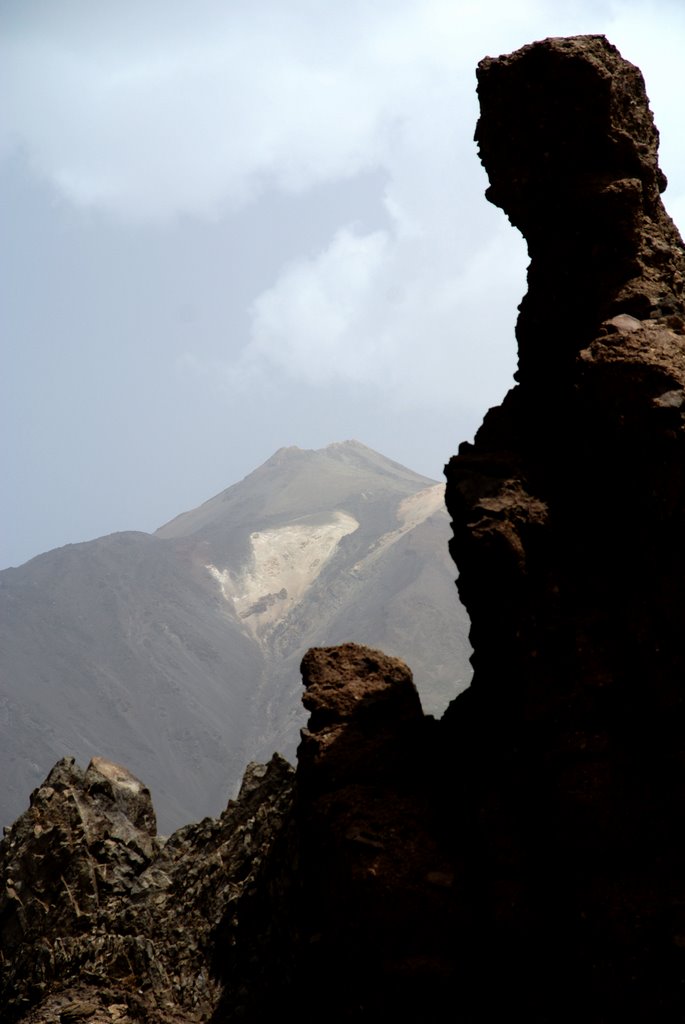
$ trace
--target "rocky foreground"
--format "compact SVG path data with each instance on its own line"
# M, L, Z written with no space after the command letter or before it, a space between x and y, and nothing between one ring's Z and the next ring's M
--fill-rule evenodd
M423 716L406 666L375 651L352 645L311 650L304 660L305 705L311 714L294 773L280 758L248 770L241 794L223 814L159 840L145 787L121 768L95 760L84 773L68 760L58 764L0 847L1 1020L27 1022L261 1021L292 1006L300 1021L459 1020L485 1024L514 1017L533 1022L677 1021L685 1018L685 427L685 249L659 198L666 184L657 164L657 139L641 75L601 36L546 40L478 67L481 114L476 137L491 184L488 195L526 236L530 250L529 289L518 320L519 382L448 466L447 504L452 514L460 595L472 618L474 681L439 722Z
M452 856L436 834L433 801L426 800L426 769L433 721L425 718L408 668L398 660L356 644L310 651L303 662L309 729L303 733L297 774L278 754L266 765L250 765L237 800L219 818L184 827L166 840L158 837L148 789L122 767L95 758L84 772L71 758L58 762L0 848L3 1021L200 1022L209 1020L259 1020L282 1007L306 976L309 989L327 999L331 967L352 979L353 1009L337 994L343 1020L353 1010L355 1003L382 1011L386 983L420 1013L426 982L441 984L452 972L444 925L454 909Z

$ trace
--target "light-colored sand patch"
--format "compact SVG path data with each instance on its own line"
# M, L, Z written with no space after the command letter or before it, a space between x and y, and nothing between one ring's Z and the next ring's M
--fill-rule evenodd
M406 532L427 519L436 511L444 507L445 484L436 484L404 499L399 505L397 516L401 524L400 533Z
M381 536L365 557L353 567L352 572L360 573L372 565L388 548L402 537L444 506L445 484L437 484L411 495L402 500L398 506L396 516L399 524L397 528Z
M299 602L335 551L341 539L358 528L359 522L349 514L339 511L332 514L327 522L291 524L280 528L256 532L250 535L251 559L240 571L222 570L211 564L206 567L220 585L223 597L232 604L237 615L255 636L261 637Z

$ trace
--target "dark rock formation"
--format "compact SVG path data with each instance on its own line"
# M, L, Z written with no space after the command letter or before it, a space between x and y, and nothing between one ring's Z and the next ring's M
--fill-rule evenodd
M154 815L146 788L122 767L95 758L84 773L70 757L57 764L0 846L0 1016L4 1024L20 1020L30 1024L76 1021L127 1024L208 1021L224 994L237 1016L245 1003L245 985L262 986L268 963L258 963L259 954L274 938L259 910L262 888L268 893L286 840L292 796L292 769L277 755L268 765L249 767L238 799L230 802L223 816L185 827L165 841L156 837ZM237 933L244 930L246 939L237 953L231 953ZM263 926L259 935L252 934L252 917Z
M298 752L296 823L299 853L297 974L315 1011L306 1020L319 1019L321 1005L326 1005L326 1019L332 1022L373 1019L441 1020L457 964L454 921L459 901L453 854L440 820L442 787L433 778L435 721L424 718L410 672L402 662L365 647L348 644L341 647L310 650L303 661L304 704L312 713Z
M96 758L84 773L70 758L58 763L0 846L0 869L5 888L0 900L0 1006L3 1023L44 1024L75 1020L98 1024L263 1021L306 988L309 1003L298 1013L301 1020L319 1019L320 998L330 1003L325 1019L335 1022L391 1011L430 1021L426 1006L442 1007L454 968L455 879L453 858L438 819L439 802L428 787L436 722L424 717L410 671L402 662L369 648L348 644L341 647L310 650L303 661L304 702L311 715L300 746L297 785L293 790L293 770L276 755L268 766L250 766L239 795L220 818L185 827L166 840L157 837L148 790L123 768Z
M302 663L310 725L303 733L295 786L283 760L250 769L239 798L220 818L184 828L165 843L154 835L154 816L144 786L119 767L97 760L83 774L70 760L58 764L0 847L1 1014L9 1022L260 1022L297 1003L300 1022L384 1020L491 1022L516 1018L535 1024L677 1021L685 1018L685 331L683 245L658 196L665 183L656 164L657 141L640 74L601 36L540 42L478 68L482 113L476 136L492 183L489 195L528 237L532 263L518 327L520 381L446 470L460 592L472 619L475 679L439 723L424 717L407 667L381 653L353 645L311 650Z
M685 326L683 299L685 252L658 195L666 184L656 162L657 139L640 74L601 36L546 40L478 67L481 114L476 136L491 183L488 195L523 232L530 250L529 288L517 325L520 358L517 385L486 418L472 445L464 444L447 469L447 502L454 519L453 553L460 570L459 591L472 620L474 679L468 697L456 700L446 726L458 741L469 772L471 879L478 913L477 958L497 974L503 988L483 991L482 1020L501 1010L502 993L528 1020L682 1020L685 970L685 836L682 811L685 794L685 429Z
M680 238L659 197L667 182L657 163L658 138L639 69L623 59L615 48L600 36L548 39L500 59L485 58L478 67L478 89L482 113L475 133L480 155L489 177L488 200L501 207L527 240L531 261L528 274L528 292L521 305L517 334L519 345L519 381L544 379L550 372L566 373L584 342L595 337L600 323L620 313L643 319L678 314L683 286L683 269Z

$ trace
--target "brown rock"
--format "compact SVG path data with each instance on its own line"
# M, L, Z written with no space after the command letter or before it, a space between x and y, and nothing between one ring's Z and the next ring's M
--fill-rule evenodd
M518 320L519 383L448 466L447 502L454 520L453 552L460 571L459 591L471 617L475 675L467 700L458 698L445 723L470 775L470 869L477 914L475 980L482 983L485 968L500 979L500 990L484 989L479 1020L499 1019L505 1002L529 1020L677 1020L685 1016L682 988L685 960L675 938L685 897L682 807L685 796L685 641L685 432L680 399L685 387L685 348L674 326L682 322L685 250L659 198L665 182L656 161L657 138L640 73L601 36L546 40L478 67L481 114L476 136L491 183L488 195L525 234L530 251L529 286Z
M566 365L596 330L598 323L620 313L642 319L672 313L682 294L684 265L680 238L659 197L667 182L657 163L658 134L649 108L642 75L602 36L547 39L497 59L487 58L479 64L477 81L482 113L475 133L480 155L491 182L486 197L503 209L525 237L531 259L528 275L528 293L522 302L517 331L519 346L519 378L546 376L554 364Z
M330 771L342 773L350 780L358 772L366 776L370 762L380 767L379 750L383 749L385 769L391 774L396 763L389 763L387 746L390 735L398 749L397 756L402 757L401 740L398 734L403 728L408 730L424 717L409 668L400 660L363 646L348 644L332 648L314 648L307 652L302 663L304 688L303 703L311 713L307 729L302 731L302 741L298 753L300 787L311 785L321 789ZM334 762L327 753L334 745L336 749Z
M436 821L442 787L434 781L435 763L431 753L434 721L424 718L409 669L402 662L365 647L347 644L340 647L309 650L303 661L304 705L313 711L298 753L297 791L298 883L298 935L296 975L309 992L305 1020L315 1019L326 999L326 1018L334 1022L366 1018L430 1020L442 1014L450 985L459 974L454 931L455 908L463 904L463 888L454 881L454 857Z

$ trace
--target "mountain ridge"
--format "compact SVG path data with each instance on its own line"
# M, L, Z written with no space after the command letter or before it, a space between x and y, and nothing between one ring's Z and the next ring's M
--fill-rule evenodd
M449 529L440 486L357 442L343 442L318 450L283 448L242 480L151 533L128 531L53 550L0 574L0 641L3 651L0 695L8 740L0 760L15 798L0 798L0 813L7 822L21 810L20 802L59 757L73 755L82 761L98 754L126 765L151 786L164 830L207 813L217 813L237 785L247 760L268 757L276 750L292 758L301 724L299 661L308 645L351 640L385 645L405 658L412 654L429 710L437 710L468 678L467 622L451 632L438 604L459 610L447 548ZM447 647L436 659L441 668L427 693L428 667L436 652ZM417 548L427 553L432 572L419 563ZM441 639L433 624L432 613L447 636Z
M296 479L295 467L306 472L315 464L330 479L332 462L335 466L339 492L345 493L345 482L353 480L358 491L359 485L359 472L366 474L373 468L369 481L377 481L379 470L384 480L409 481L417 484L423 480L426 487L437 482L410 470L355 441L333 443L321 449L302 449L296 446L282 447L263 463L240 481L223 490L194 509L180 514L154 531L154 535L166 538L185 536L200 531L203 526L215 522L217 508L232 504L236 494L241 494L248 485L258 497L262 496L262 488L264 484L268 493L272 493L274 477L287 468L289 477ZM260 515L279 515L288 510L282 493L273 506L260 510ZM321 487L308 490L309 514L316 510L322 491ZM240 511L247 523L254 511L244 504ZM323 490L327 497L322 507L329 507L336 497Z

